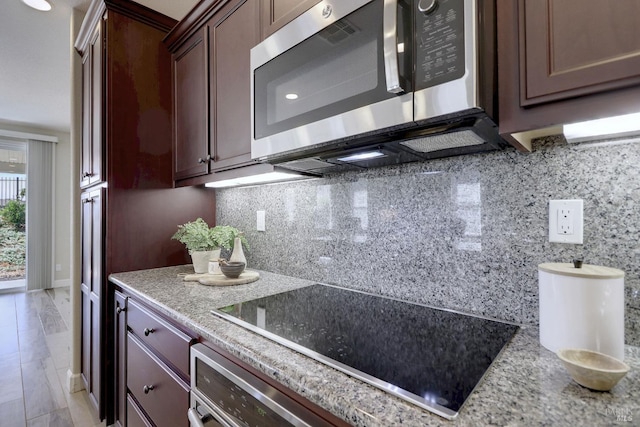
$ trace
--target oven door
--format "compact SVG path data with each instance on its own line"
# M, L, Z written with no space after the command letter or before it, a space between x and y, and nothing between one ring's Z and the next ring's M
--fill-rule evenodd
M328 425L324 422L320 422L317 416L304 408L288 397L249 372L201 344L196 344L191 347L191 394L188 415L192 427L212 426L233 427L259 426L264 427L306 427Z
M406 126L413 121L413 97L411 90L412 49L411 44L411 8L408 0L342 0L329 3L324 0L251 50L252 157L261 160L272 158L286 152L373 131Z

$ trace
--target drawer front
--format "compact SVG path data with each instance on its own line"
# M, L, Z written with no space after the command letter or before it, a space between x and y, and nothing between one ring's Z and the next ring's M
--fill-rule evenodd
M174 373L161 361L147 349L136 337L129 333L127 340L128 349L127 360L127 383L129 391L147 414L155 425L159 427L165 426L170 427L188 426L187 411L189 407L189 386Z
M130 298L129 301L127 319L129 329L143 342L154 349L165 361L167 361L180 371L187 379L189 374L189 349L190 345L194 339L171 325Z
M127 394L127 427L153 427L134 400L131 395Z

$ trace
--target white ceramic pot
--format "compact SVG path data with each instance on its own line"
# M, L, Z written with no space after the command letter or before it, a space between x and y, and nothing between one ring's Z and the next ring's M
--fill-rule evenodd
M208 273L209 260L214 259L219 259L221 250L217 249L212 251L193 251L190 253L195 273L200 274Z
M620 360L624 360L624 272L618 269L584 264L581 268L575 268L573 264L546 263L539 265L540 341L543 346L552 351L556 352L562 348L575 348L591 350L609 355Z

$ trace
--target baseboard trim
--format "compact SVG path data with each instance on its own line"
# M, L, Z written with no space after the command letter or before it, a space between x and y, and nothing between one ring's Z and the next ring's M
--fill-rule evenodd
M80 373L76 374L72 373L70 369L67 372L67 385L69 393L75 393L81 391L85 389L84 382Z
M53 284L53 288L70 287L71 283L71 280L69 279L63 279L59 280L55 280Z

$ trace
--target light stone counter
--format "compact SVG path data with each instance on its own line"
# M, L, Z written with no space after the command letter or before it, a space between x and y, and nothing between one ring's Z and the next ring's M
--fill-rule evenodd
M229 287L207 287L194 282L183 282L178 274L192 271L190 265L113 274L110 279L132 294L144 298L160 312L193 330L209 341L223 348L296 392L356 426L418 426L557 425L637 425L640 421L640 348L627 346L625 350L625 361L632 369L611 392L593 392L574 383L554 354L539 345L537 328L523 328L507 346L462 408L456 420L448 421L265 338L211 314L212 309L309 285L315 282L260 271L261 279L251 284Z

